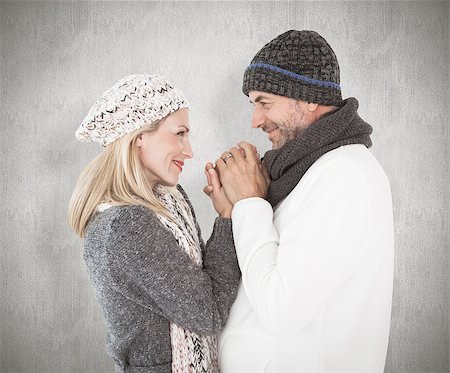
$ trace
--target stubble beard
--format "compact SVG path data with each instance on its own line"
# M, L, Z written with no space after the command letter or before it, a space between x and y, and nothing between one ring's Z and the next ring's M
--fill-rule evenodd
M279 130L279 137L272 142L272 149L275 150L280 148L288 142L301 136L306 130L310 124L305 114L301 109L300 106L293 102L292 106L290 105L288 114L287 119L283 122L276 123L274 122L267 123L261 128L265 131L275 128Z

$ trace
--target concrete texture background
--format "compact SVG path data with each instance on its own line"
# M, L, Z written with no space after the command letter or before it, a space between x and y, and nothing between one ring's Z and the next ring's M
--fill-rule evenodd
M360 115L374 126L372 150L391 179L396 229L395 286L391 333L386 372L441 373L449 371L448 197L449 193L449 5L448 1L404 2L127 2L2 2L0 6L1 205L0 372L112 372L114 366L105 353L105 329L82 259L82 241L71 232L66 221L67 204L77 177L84 167L100 150L96 145L77 143L74 132L93 102L120 77L133 73L160 73L171 79L191 101L192 140L195 156L186 168L181 181L192 198L206 239L215 214L201 191L204 184L203 165L242 139L253 141L263 153L271 146L263 134L250 128L251 106L241 91L242 73L254 54L269 40L288 29L313 29L323 34L339 57L344 98L352 95L360 100Z

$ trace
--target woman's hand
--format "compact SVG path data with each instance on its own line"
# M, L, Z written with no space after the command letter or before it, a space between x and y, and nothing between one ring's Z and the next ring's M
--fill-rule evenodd
M216 166L220 174L221 183L229 200L233 205L237 202L242 199L253 197L258 197L265 198L266 196L270 180L269 174L261 161L255 146L249 143L244 142L240 142L237 147L230 148L227 152L223 153L221 157L216 162Z
M205 167L205 173L207 177L208 185L204 187L203 191L210 197L213 203L214 208L218 213L220 217L227 218L231 218L231 213L233 206L226 195L224 190L220 182L219 176L212 163L208 162Z

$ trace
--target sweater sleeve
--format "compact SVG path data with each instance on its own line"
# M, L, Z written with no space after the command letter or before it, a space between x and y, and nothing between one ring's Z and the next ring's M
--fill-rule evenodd
M231 221L226 219L216 220L213 232L222 241L209 249L204 261L204 265L201 269L193 263L185 252L181 250L172 234L162 225L154 214L143 207L133 206L123 210L113 223L111 229L108 257L111 276L116 278L116 291L125 292L126 287L119 286L125 282L129 286L135 286L149 296L167 319L187 329L203 335L218 334L227 319L230 307L235 299L240 275L233 243ZM152 309L154 303L147 306Z
M343 285L363 255L368 227L368 197L364 182L350 166L330 168L308 186L310 190L299 199L293 190L289 205L288 210L277 230L273 223L274 216L271 204L260 198L250 198L239 201L235 206L232 213L233 229L238 258L242 273L243 286L250 302L259 320L268 331L275 335L289 335L302 329L322 310L326 303Z
M211 261L211 255L207 254L209 250L215 253L221 245L235 248L231 226L231 219L218 217L215 220L213 231L209 239L205 245L201 235L201 229L198 223L193 206L187 194L182 187L178 183L177 188L187 203L194 218L200 244L202 250L203 258L207 264L211 265L216 261ZM235 249L232 256L228 252L224 252L224 256L221 258L221 262L228 263L230 266L238 269L240 278L240 274Z

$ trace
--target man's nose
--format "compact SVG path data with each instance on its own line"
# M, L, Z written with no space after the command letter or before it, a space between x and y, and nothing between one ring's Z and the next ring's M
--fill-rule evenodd
M264 125L264 117L262 113L259 109L255 107L252 118L252 128L259 128L263 123Z

